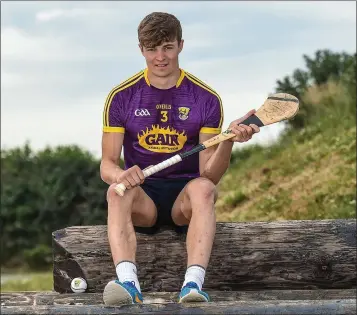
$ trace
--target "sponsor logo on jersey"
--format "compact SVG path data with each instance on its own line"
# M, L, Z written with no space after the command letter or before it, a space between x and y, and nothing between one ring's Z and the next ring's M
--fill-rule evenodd
M152 125L151 129L146 128L146 131L142 131L138 133L139 145L144 148L148 150L153 152L164 153L171 153L182 149L184 145L187 140L187 136L184 131L180 132L169 126L167 127L161 127L158 125Z
M150 112L146 109L136 109L134 113L136 117L137 116L150 116Z
M189 114L190 108L186 107L180 107L178 108L179 112L179 117L181 120L185 120L187 119Z

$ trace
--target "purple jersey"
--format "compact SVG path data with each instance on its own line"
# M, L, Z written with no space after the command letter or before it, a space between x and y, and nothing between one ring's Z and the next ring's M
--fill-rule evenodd
M123 143L125 168L129 168L135 165L139 166L142 170L149 166L159 163L179 153L188 151L199 143L199 133L206 133L217 134L221 132L223 120L223 109L221 100L218 94L208 86L190 73L181 70L181 75L175 87L165 90L159 89L151 86L147 76L147 68L122 83L111 91L107 98L103 114L103 132L119 132L125 134ZM150 178L194 178L199 176L199 154L194 154L183 161L150 176Z

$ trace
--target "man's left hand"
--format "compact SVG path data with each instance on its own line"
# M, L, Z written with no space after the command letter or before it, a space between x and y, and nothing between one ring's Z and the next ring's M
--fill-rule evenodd
M251 124L248 126L240 123L243 121L248 117L254 114L255 110L250 110L245 116L238 119L234 121L229 125L228 129L230 129L232 133L234 133L236 136L230 139L230 141L235 142L246 142L252 138L253 134L258 133L260 132L260 128L256 125L255 124Z

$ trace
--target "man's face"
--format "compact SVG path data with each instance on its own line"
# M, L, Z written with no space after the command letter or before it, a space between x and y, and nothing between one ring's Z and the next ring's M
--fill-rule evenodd
M183 45L183 39L180 44L176 40L172 42L165 42L161 45L154 48L149 48L143 47L139 45L142 53L146 61L147 66L150 72L155 75L160 77L164 77L169 75L175 71L179 67L178 60L178 54L182 51Z

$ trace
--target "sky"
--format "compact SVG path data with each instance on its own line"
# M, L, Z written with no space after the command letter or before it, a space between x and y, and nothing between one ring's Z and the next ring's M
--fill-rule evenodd
M37 2L1 1L1 147L6 149L21 146L28 142L33 150L42 150L47 146L70 145L75 144L99 158L101 154L102 116L105 99L112 88L144 68L145 62L138 48L137 27L144 16L154 11L168 12L177 16L183 27L184 48L180 56L180 67L195 75L219 93L223 102L225 117L223 128L227 127L231 121L244 115L251 109L257 109L275 89L277 80L290 75L296 68L304 69L303 54L313 56L317 50L322 49L352 53L356 52L356 2L352 1L280 1L253 2L235 1L208 1L155 2L93 1L41 1ZM276 141L284 128L284 123L265 127L246 144L236 144L235 148L255 143L266 145Z

